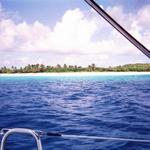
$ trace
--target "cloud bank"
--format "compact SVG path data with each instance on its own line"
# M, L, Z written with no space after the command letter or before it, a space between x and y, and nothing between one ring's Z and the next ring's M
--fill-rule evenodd
M2 7L0 4L0 48L1 58L0 65L20 64L18 63L25 65L29 63L38 63L53 64L53 65L58 63L63 64L65 63L70 64L86 65L92 63L102 66L115 65L128 63L143 62L148 62L148 59L125 39L107 23L101 18L92 10L85 12L78 8L73 10L67 10L63 16L60 22L57 22L54 28L45 25L39 21L36 21L30 24L25 21L18 23L16 23L13 19L4 17L4 12ZM149 29L150 21L150 14L149 16L150 5L146 5L148 6L143 7L135 14L129 13L125 13L122 6L108 7L106 10L132 34L139 40L145 44L150 49L150 27Z

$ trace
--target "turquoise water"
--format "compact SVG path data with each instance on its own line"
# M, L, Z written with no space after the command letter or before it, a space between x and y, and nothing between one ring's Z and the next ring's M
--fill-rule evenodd
M150 75L134 75L126 76L122 75L118 76L113 76L108 76L63 76L59 77L54 76L50 77L42 76L35 77L31 76L21 77L9 77L5 76L0 78L0 127L3 128L22 127L35 129L39 129L45 131L56 131L67 134L88 135L121 137L128 138L137 138L150 139ZM96 140L67 139L51 137L53 138L44 137L42 140L44 150L54 149L55 150L79 150L83 149L90 150L149 150L150 144L129 142L108 141L104 140L100 141ZM35 144L31 137L25 136L15 135L9 138L6 150L31 149L35 149Z

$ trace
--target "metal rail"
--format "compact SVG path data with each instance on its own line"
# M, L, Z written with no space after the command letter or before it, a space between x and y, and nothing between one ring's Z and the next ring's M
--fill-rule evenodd
M117 22L108 14L93 0L85 0L85 2L87 2L93 9L97 11L99 15L100 15L108 22L118 31L127 39L135 46L143 53L148 57L150 58L150 51L142 44L136 39L128 32Z
M1 135L3 135L1 143L0 150L5 150L5 145L8 138L11 134L17 133L24 134L28 134L32 136L32 138L33 136L36 142L37 146L37 148L38 150L42 150L42 146L40 137L36 131L29 129L21 128L7 129L6 130L5 128L1 130Z
M10 135L15 133L26 134L32 135L36 141L37 146L38 150L42 150L42 146L40 137L46 136L49 137L58 137L66 139L83 139L81 140L85 139L98 140L102 141L100 140L111 140L115 141L130 142L146 143L150 143L150 140L148 139L138 139L128 138L112 137L95 136L81 135L66 134L62 134L58 132L45 132L38 130L34 130L36 131L29 129L22 128L6 129L5 128L1 130L0 134L3 135L1 143L0 150L4 150L5 148L5 144L7 140L8 136L10 136Z

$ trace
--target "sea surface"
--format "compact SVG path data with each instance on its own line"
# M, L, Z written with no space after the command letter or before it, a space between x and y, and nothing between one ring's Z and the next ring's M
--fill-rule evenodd
M33 76L0 76L0 128L16 128L14 127L28 128L48 132L53 131L65 134L87 135L112 137L131 138L150 139L150 75L123 75L93 76L95 75L87 76ZM150 150L150 143L128 142L102 140L71 138L66 139L61 137L42 137L43 150ZM29 136L16 134L9 137L6 146L6 150L36 150L35 141Z

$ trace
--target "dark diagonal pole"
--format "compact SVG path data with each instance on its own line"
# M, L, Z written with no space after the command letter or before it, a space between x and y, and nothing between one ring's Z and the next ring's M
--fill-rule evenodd
M134 45L143 53L148 57L150 58L150 51L142 44L137 40L128 32L118 23L109 15L93 0L85 0L92 8L98 12L98 14L99 14L108 22L118 31L127 39Z

